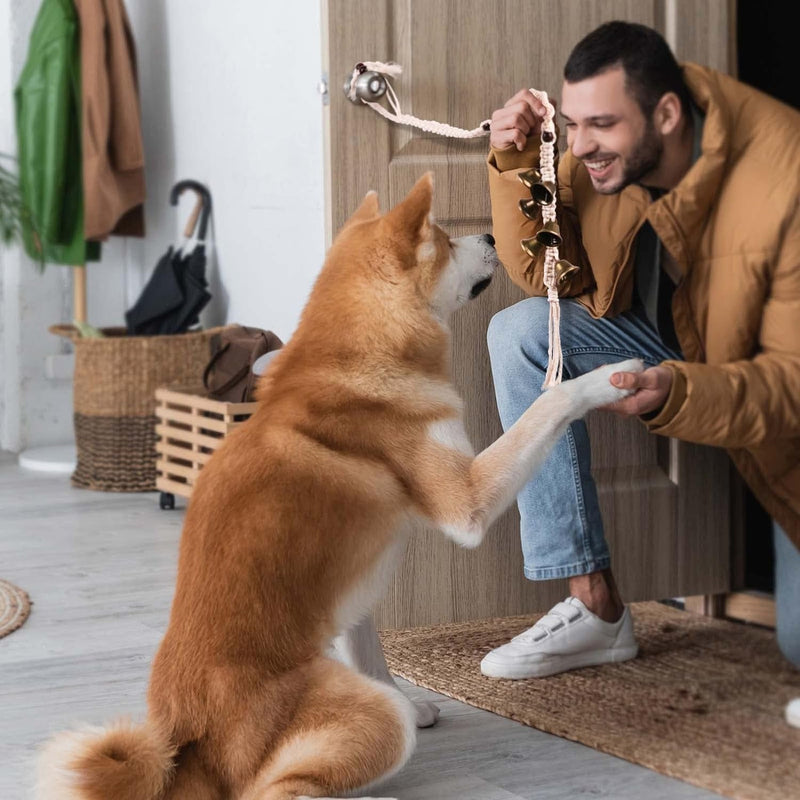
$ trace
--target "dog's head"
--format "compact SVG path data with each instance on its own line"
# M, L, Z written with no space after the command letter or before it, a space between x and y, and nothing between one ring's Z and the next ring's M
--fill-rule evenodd
M361 256L362 266L372 270L379 278L425 302L433 315L442 322L455 310L482 292L489 284L498 262L492 235L482 234L451 239L445 231L434 223L431 211L433 196L433 176L429 171L419 179L404 200L384 215L380 213L377 194L369 192L341 231L334 245L351 253L357 250Z

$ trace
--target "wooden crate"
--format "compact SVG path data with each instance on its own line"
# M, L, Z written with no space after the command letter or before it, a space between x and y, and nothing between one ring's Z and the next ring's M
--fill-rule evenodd
M241 403L222 402L208 398L202 389L170 386L156 389L156 432L159 437L156 447L157 453L156 469L157 473L156 488L162 492L162 508L172 507L169 501L165 502L165 495L189 497L200 471L227 434L250 417L257 407L257 402Z

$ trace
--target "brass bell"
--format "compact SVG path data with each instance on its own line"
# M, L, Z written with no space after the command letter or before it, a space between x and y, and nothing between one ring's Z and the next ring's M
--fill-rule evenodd
M539 205L532 199L524 199L519 201L519 207L525 217L531 220L537 220L539 215Z
M555 270L556 282L559 284L563 283L569 280L580 271L579 267L571 263L565 259L559 259L555 265Z
M557 247L561 244L562 240L558 223L554 221L547 221L544 225L536 234L536 239L543 245L547 247Z
M523 251L531 258L536 261L545 249L545 246L535 237L523 239L520 243Z
M527 188L531 190L534 184L541 182L541 174L539 170L535 168L533 168L517 174L518 180Z
M532 199L540 206L546 206L550 205L554 202L556 195L556 186L553 182L545 181L540 181L533 184L530 188Z

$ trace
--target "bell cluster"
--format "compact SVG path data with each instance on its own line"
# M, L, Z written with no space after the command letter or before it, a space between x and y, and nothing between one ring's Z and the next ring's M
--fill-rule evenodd
M541 208L550 206L555 202L557 189L553 182L544 180L539 169L533 168L519 173L518 179L530 191L531 197L520 201L519 207L525 217L533 221L538 219ZM533 237L521 240L521 248L535 263L547 248L561 246L562 239L558 223L554 220L545 222ZM559 285L565 283L579 272L579 267L564 259L557 259L555 266L556 281Z

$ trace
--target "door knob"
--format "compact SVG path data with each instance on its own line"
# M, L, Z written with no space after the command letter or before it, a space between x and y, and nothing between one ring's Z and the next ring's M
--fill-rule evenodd
M346 95L352 102L357 103L362 101L374 102L385 94L387 88L387 84L384 76L377 72L364 68L356 78L354 88L355 98L351 97L352 74L347 76L343 89Z

